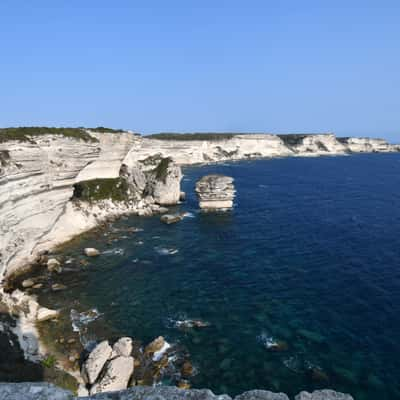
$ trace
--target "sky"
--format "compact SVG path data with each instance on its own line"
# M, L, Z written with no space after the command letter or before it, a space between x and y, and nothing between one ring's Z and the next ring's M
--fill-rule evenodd
M197 131L297 133L334 132L340 136L374 136L400 142L400 1L317 0L184 0L95 0L0 0L0 127L17 126L103 126L129 129L143 133L166 131L192 132Z

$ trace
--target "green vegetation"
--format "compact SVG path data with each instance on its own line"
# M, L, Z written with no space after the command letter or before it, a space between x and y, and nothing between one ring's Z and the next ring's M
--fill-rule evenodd
M53 368L55 366L56 360L55 356L54 355L50 355L41 361L41 364L46 368Z
M214 141L230 139L239 134L236 133L158 133L156 134L147 135L146 137L153 139L166 140L183 140L187 141L192 140L207 140Z
M10 128L0 128L0 143L9 141L14 140L25 142L29 142L34 143L33 138L38 136L45 135L62 135L62 136L80 140L87 142L98 142L98 140L90 135L81 128L66 128L44 127L14 127Z
M172 161L172 159L168 157L167 158L163 158L156 168L152 171L156 173L155 174L157 180L162 181L165 183L166 183L166 179L168 175L168 169L169 165Z
M105 133L121 133L126 131L122 129L115 129L103 127L99 126L100 127L92 128L88 128L88 130L96 132Z
M121 178L111 178L107 179L97 179L81 182L74 185L74 191L73 198L81 200L90 202L100 200L110 199L116 201L124 201L128 200L128 186L125 180Z

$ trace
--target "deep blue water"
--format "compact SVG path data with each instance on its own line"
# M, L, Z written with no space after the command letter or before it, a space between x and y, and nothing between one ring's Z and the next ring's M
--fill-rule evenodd
M194 387L208 387L215 391L233 394L253 388L265 388L291 394L322 387L328 387L350 393L357 399L399 399L400 393L400 154L380 154L343 157L275 159L188 168L184 169L183 189L187 194L187 201L177 209L189 211L194 215L167 227L156 217L145 218L131 217L115 223L114 228L133 226L143 228L143 232L127 234L89 238L68 248L66 254L80 254L83 247L91 245L103 250L121 248L124 254L101 255L83 273L71 276L70 291L62 296L74 296L76 302L98 308L107 323L117 328L119 332L148 341L161 334L171 342L179 342L187 347L198 373L192 380ZM215 172L234 176L237 193L234 211L223 214L199 214L194 189L195 180L204 175ZM211 323L210 327L186 332L173 328L171 319L200 318ZM288 347L286 351L272 352L264 346L266 338L285 341ZM323 372L325 381L318 381L312 373L316 368ZM173 254L163 254L167 248Z

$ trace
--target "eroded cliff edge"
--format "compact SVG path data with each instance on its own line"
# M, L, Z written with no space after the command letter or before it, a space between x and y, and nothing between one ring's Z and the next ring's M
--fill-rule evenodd
M109 217L117 217L125 213L151 214L160 205L175 204L179 198L179 187L181 176L180 165L266 157L336 155L366 152L390 152L399 151L399 146L391 145L382 139L356 138L337 138L332 134L291 135L251 134L184 134L180 136L172 134L162 134L145 137L129 132L105 130L38 128L29 128L16 136L13 131L0 130L0 277L8 276L33 261L42 250L50 248L94 227ZM79 195L91 194L90 201L80 202Z

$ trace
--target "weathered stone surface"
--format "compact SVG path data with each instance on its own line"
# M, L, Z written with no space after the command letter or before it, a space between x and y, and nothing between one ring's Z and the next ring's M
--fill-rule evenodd
M92 399L97 400L232 400L230 396L224 394L220 395L216 395L208 389L180 389L176 387L168 386L158 386L154 387L142 386L132 387L128 389L116 392L106 393L99 393L88 397L74 397L72 393L57 387L51 384L41 382L39 383L0 383L0 399L11 400L78 400ZM330 390L320 390L312 393L302 392L295 397L295 400L354 400L352 396ZM252 390L235 397L234 400L289 400L288 396L282 393L275 393L263 390ZM84 396L87 392L83 390L79 393Z
M286 394L282 393L275 393L270 391L262 390L254 390L250 391L247 391L242 394L235 397L235 400L289 400L288 396Z
M94 384L90 390L90 395L98 393L114 391L126 389L128 385L129 380L133 372L134 368L134 361L133 357L119 356L109 361L105 368L105 372L104 374L98 383Z
M233 201L235 193L233 182L233 178L227 176L214 174L216 175L208 175L201 178L196 184L196 190L199 200L199 205L201 209L211 210L224 209L229 209L233 207Z
M102 341L94 348L87 359L84 363L82 367L82 376L85 380L87 382L91 384L95 383L95 382L106 362L109 358L112 352L112 349L108 342L109 341Z
M113 346L113 354L120 356L122 356L127 357L131 355L133 346L132 345L132 339L129 337L121 337Z
M72 393L47 383L41 382L33 382L31 383L0 383L0 399L3 400L71 400L75 398Z
M95 257L99 255L100 255L100 254L99 250L98 250L94 248L85 248L84 251L85 255L89 257Z
M42 322L48 320L57 318L59 314L59 311L46 308L47 307L41 307L38 309L37 316L37 320L38 322Z
M318 390L311 393L304 391L300 392L296 397L295 395L295 400L354 400L352 396L351 395L325 389L326 390Z

